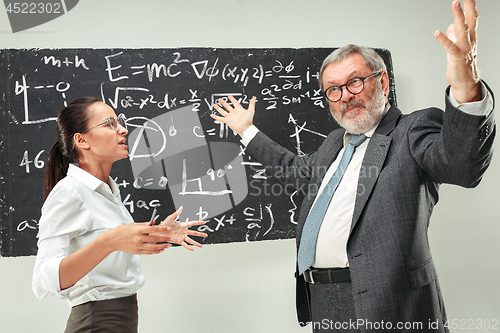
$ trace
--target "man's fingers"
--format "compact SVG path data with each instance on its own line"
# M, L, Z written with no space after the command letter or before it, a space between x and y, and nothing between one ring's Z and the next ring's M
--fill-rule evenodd
M478 13L477 9L476 2L475 0L465 0L464 2L464 6L465 16L469 31L470 39L473 44L475 44L476 43L477 35L476 36L478 21Z
M226 116L231 112L237 109L239 109L244 110L244 109L238 101L238 100L231 95L227 95L229 99L232 104L232 106L225 100L221 98L218 99L219 104L223 106L223 108L217 104L213 104L213 106L222 116ZM254 111L255 109L256 97L254 96L250 99L249 104L248 111Z
M255 109L256 98L257 97L253 96L250 101L249 103L249 107L248 110L254 111Z
M225 116L229 113L224 109L219 106L220 105L215 104L213 105L214 107L221 115Z
M439 31L434 34L436 38L447 52L452 56L457 56L462 58L464 54L469 54L474 48L476 41L476 30L478 14L476 8L476 4L474 0L464 0L465 13L460 4L460 1L457 0L452 3L452 8L454 19L454 23L449 26L446 35Z
M228 96L228 97L235 108L237 107L241 107L241 106L237 100L231 95Z
M238 101L231 95L229 95L229 99L230 99L232 103L235 108L239 108L244 110L244 109ZM256 97L254 96L250 99L249 104L248 111L254 111L255 107Z
M456 47L455 43L448 38L444 33L438 30L438 31L435 32L435 37L437 40L443 47L449 54L456 52Z
M448 27L446 36L454 43L457 43L458 39L456 32L456 25L454 24L452 24Z
M456 33L458 38L465 36L465 38L468 33L468 28L464 13L461 6L460 1L457 0L452 3L452 11L454 18Z
M221 105L225 108L226 112L231 112L233 110L233 106L232 108L227 101L221 98L219 98L218 101ZM233 96L229 95L229 99L230 98Z
M456 0L452 5L452 12L453 12L456 29L455 33L459 42L469 43L476 44L476 33L478 21L478 14L475 0L465 0L463 8L460 4L460 1Z
M210 114L211 117L216 120L222 123L225 123L225 118L221 116L216 116L218 115L211 113L213 114Z

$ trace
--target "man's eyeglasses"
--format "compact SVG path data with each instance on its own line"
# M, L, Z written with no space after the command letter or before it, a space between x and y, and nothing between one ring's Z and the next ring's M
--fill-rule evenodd
M117 131L119 127L117 126L120 125L126 129L127 129L126 118L124 114L120 114L117 118L115 118L111 116L107 118L103 122L88 129L80 133L82 134L102 125L107 124L107 126L110 126L113 130Z
M347 90L352 94L357 94L361 93L364 89L365 85L364 81L369 78L374 77L382 73L384 71L380 71L382 72L375 73L365 77L354 77L347 81L347 83L339 86L332 86L326 89L324 92L325 97L331 102L335 102L339 101L342 97L343 92L342 87L346 87Z

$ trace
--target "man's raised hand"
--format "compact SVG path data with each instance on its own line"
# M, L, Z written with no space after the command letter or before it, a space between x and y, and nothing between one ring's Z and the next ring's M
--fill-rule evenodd
M463 10L459 0L455 0L452 4L452 11L454 18L454 23L449 26L447 30L447 35L438 30L435 34L435 37L447 52L447 79L452 89L451 92L454 98L460 103L464 103L477 101L481 100L480 83L479 85L480 77L477 61L477 34L478 14L475 0L464 0L464 8Z
M232 106L223 99L218 99L218 101L223 107L223 108L216 104L213 105L215 109L219 112L220 116L211 113L211 117L219 121L228 125L231 129L237 133L242 137L244 133L253 123L253 119L255 111L255 107L256 97L254 97L250 100L248 109L244 109L233 96L229 95L228 97L232 104Z

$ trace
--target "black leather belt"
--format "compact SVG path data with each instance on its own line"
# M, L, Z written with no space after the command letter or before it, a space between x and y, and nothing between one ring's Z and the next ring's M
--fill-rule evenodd
M315 268L309 269L304 272L304 277L305 281L312 284L321 283L334 283L351 282L350 270L348 266L347 268Z

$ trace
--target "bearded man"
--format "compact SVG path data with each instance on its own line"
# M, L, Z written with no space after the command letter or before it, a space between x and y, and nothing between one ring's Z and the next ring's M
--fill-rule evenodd
M470 188L476 186L490 163L495 129L493 110L493 94L478 75L476 53L477 12L474 0L465 0L464 11L457 0L452 6L455 23L450 26L446 35L439 31L434 35L448 53L446 103L445 111L435 108L428 108L403 115L399 109L388 102L389 80L383 60L371 48L349 45L336 50L326 58L320 71L319 82L333 116L342 128L332 131L315 153L299 156L278 145L253 125L255 97L246 110L231 96L232 105L221 99L214 107L220 114L211 117L225 123L241 136L247 152L262 163L276 169L274 175L280 175L282 182L308 186L309 191L302 204L296 231L297 247L297 311L300 324L312 322L313 332L372 332L389 331L448 332L446 313L428 241L428 228L432 210L438 199L438 189L442 182Z

